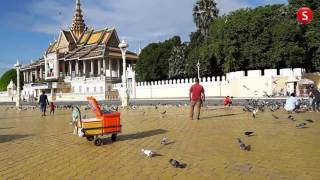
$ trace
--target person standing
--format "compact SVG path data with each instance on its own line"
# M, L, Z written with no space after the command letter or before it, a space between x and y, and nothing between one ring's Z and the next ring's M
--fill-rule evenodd
M312 85L310 87L311 92L314 97L313 98L312 104L313 110L314 111L320 112L320 93L317 89L317 88Z
M41 112L43 113L42 116L46 116L46 108L48 104L49 106L49 102L47 96L43 90L42 95L40 95L39 101Z
M196 119L199 120L200 116L200 111L202 103L202 101L205 101L205 92L203 86L199 84L199 79L197 78L194 85L192 85L189 91L190 107L191 107L190 114L190 120L193 120L194 110L196 110L195 115L196 113Z

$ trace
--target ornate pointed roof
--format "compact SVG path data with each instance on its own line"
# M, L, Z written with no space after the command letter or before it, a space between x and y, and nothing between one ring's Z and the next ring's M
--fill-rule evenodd
M74 16L73 18L72 27L70 28L75 37L78 38L82 35L82 33L86 31L87 29L87 27L84 21L81 8L80 0L76 0L76 6Z

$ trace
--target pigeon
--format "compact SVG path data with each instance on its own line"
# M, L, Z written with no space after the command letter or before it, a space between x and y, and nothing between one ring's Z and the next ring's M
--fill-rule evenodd
M305 120L310 123L314 123L314 121L310 119Z
M159 107L155 106L155 110L159 109L157 108Z
M168 142L166 137L164 137L161 141L162 146L163 145L166 145L167 143Z
M185 165L180 163L179 161L172 159L170 159L169 162L173 167L178 168L184 168L185 166Z
M273 114L272 115L274 119L279 119L279 117L278 117Z
M252 136L254 133L254 132L253 132L248 131L244 132L244 136L245 135L248 137Z
M136 107L134 106L132 106L132 110L136 110Z
M250 145L245 145L247 144L243 143L238 137L237 140L240 146L240 149L243 150L250 151L251 147Z
M300 129L305 128L305 126L308 124L304 123L301 123L296 126L296 127Z
M164 115L166 114L166 111L165 111L160 114Z
M88 118L87 117L87 115L85 115L81 118L84 119Z
M145 156L149 158L153 157L153 156L155 153L153 151L149 150L141 149L141 150L144 154Z
M288 118L289 119L293 121L294 121L294 117L291 115L289 115Z
M255 120L256 116L256 115L258 111L257 109L256 109L252 111L252 116Z

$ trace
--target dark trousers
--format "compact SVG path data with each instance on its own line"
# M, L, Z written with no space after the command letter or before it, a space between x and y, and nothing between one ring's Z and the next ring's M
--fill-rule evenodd
M42 113L45 114L46 112L46 104L40 104L40 108Z
M313 111L317 111L316 110L320 111L320 100L313 99L312 103Z

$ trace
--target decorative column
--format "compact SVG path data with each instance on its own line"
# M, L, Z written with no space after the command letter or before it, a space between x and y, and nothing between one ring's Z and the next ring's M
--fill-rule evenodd
M126 54L128 46L128 42L127 44L124 40L119 44L120 51L121 50L123 62L123 68L122 85L122 107L127 107L128 105L129 99L128 92L127 81L126 64Z
M38 69L36 68L34 72L35 72L35 79L38 80Z
M29 72L30 77L29 81L32 82L33 82L33 80L32 71Z
M94 76L94 62L95 61L91 60L91 70L90 75L93 76Z
M40 70L40 75L39 76L41 81L43 78L43 70L41 66L40 65L40 69L39 72Z
M110 76L108 77L112 78L112 59L110 58L108 59L109 63L109 74Z
M103 63L103 74L106 75L106 59L104 58L102 59Z
M77 59L75 62L76 63L75 66L75 71L77 77L79 74L79 63Z
M85 60L81 61L83 62L83 75L86 76L86 61Z
M120 78L120 60L121 59L117 60L117 70L118 78Z
M20 73L21 65L18 60L16 64L15 65L15 66L17 73L17 83L16 98L16 107L20 108L21 106L21 101L20 88L21 90L20 85Z
M70 60L68 61L69 63L69 72L68 73L70 77L72 74L72 64Z
M99 77L101 74L101 61L102 60L98 59L98 73L97 73Z

